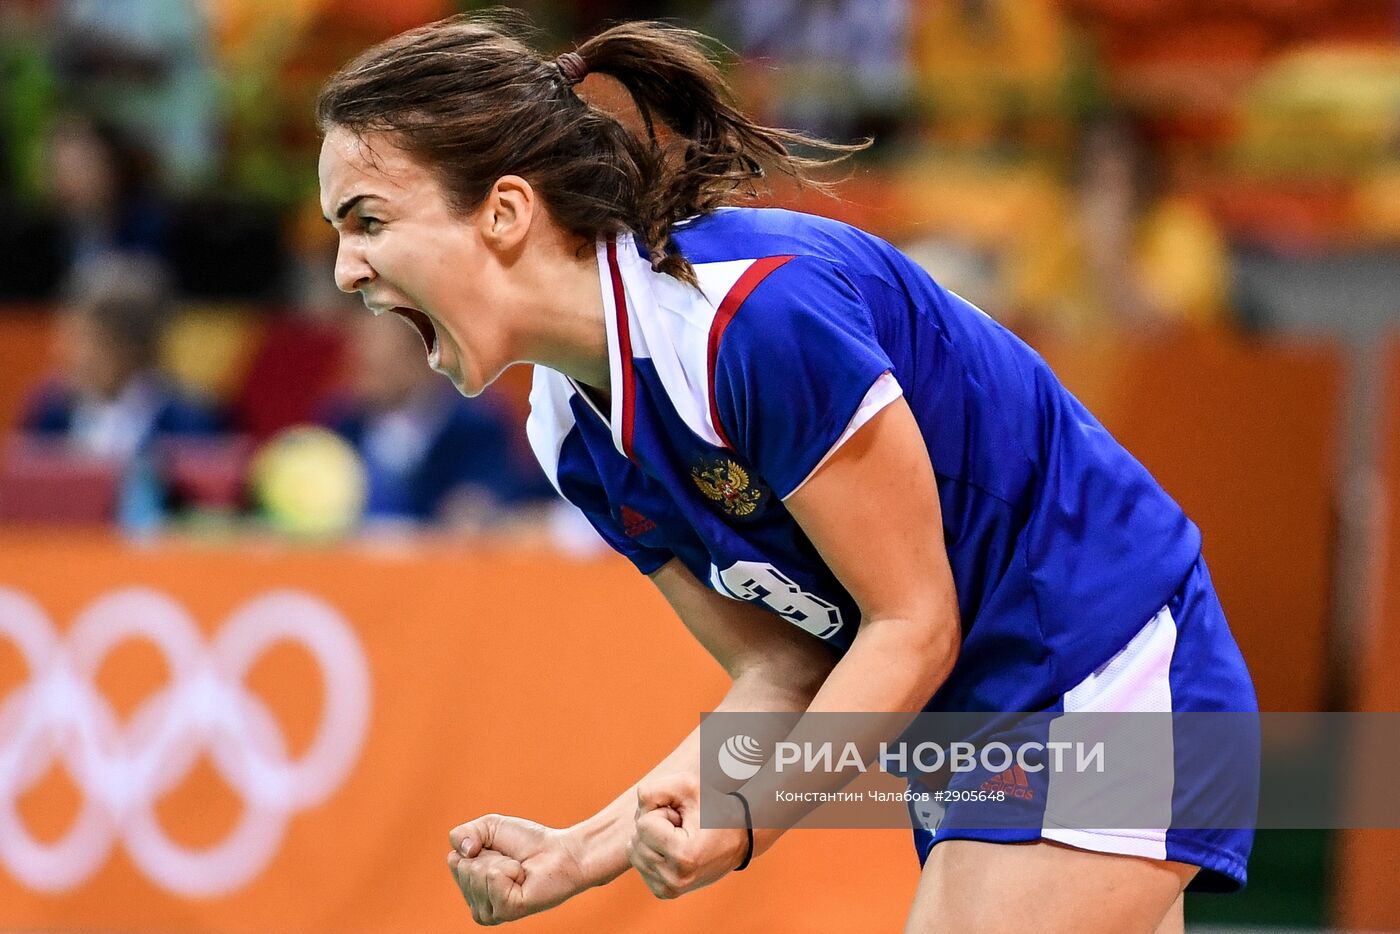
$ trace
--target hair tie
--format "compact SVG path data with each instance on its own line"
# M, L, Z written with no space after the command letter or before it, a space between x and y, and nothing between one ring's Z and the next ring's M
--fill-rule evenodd
M554 63L570 86L579 84L589 73L589 68L583 56L574 51L562 53Z

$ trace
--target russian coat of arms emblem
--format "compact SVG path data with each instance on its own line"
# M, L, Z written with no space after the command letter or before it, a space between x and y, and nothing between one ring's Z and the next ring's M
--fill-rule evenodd
M692 468L691 475L696 485L707 498L718 503L727 514L739 517L747 517L756 511L764 498L763 489L752 486L748 471L730 459L708 460Z

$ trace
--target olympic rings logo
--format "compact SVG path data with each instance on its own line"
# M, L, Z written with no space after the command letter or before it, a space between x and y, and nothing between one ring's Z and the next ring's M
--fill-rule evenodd
M19 881L36 890L57 894L82 884L105 863L118 840L148 879L179 895L209 897L236 891L259 873L278 850L291 815L331 797L359 758L370 715L369 665L354 634L333 608L309 594L288 590L266 592L238 608L208 645L182 606L163 593L138 587L109 593L87 607L61 641L42 609L23 593L0 586L0 638L13 642L26 662L31 678L0 701L0 861ZM292 762L275 715L243 683L251 667L267 649L285 640L305 648L320 669L324 698L322 722L306 753ZM223 841L207 849L184 848L166 836L155 814L154 803L185 780L203 752L224 780L243 800L242 819ZM150 640L164 656L171 682L144 701L123 726L93 681L105 658L117 645L134 638ZM83 793L83 803L69 833L48 845L30 836L17 814L17 801L60 761Z

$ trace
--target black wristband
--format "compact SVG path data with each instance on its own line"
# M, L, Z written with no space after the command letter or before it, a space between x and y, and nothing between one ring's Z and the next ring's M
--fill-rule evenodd
M729 794L737 798L742 803L745 819L745 826L747 834L747 850L741 862L733 871L741 871L748 867L753 855L754 845L754 838L752 818L749 804L745 797L738 791L730 791Z

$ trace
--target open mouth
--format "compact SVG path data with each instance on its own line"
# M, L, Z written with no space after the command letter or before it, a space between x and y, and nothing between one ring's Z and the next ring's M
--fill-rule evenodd
M424 313L415 309L404 307L396 307L391 310L405 319L416 329L423 341L428 354L431 359L437 347L437 335L431 319Z

